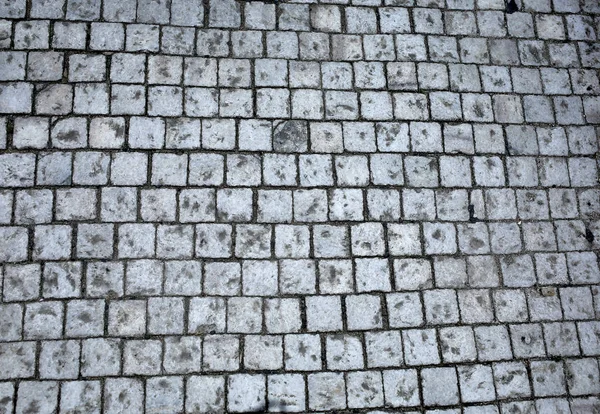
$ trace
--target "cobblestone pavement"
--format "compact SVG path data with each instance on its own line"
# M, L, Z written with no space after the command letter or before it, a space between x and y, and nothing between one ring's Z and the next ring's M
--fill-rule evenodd
M600 3L596 0L519 0L517 13L506 14L504 0L293 0L277 2L209 0L0 0L0 414L87 413L348 412L358 413L583 414L600 413L600 313L598 143L600 116Z

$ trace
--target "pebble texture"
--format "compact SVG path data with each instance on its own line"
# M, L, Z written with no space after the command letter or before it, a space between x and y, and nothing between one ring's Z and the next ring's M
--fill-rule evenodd
M505 0L293 0L272 2L225 0L0 0L0 413L132 413L316 412L469 414L544 413L586 414L600 412L600 269L600 189L598 185L598 143L600 116L600 7L597 0L517 0L518 12L506 13Z

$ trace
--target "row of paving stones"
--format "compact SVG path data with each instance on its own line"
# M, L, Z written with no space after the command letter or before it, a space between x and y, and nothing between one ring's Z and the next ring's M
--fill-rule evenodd
M553 310L547 314L537 309L535 320L550 320L553 315L561 319L560 304L562 300L566 319L575 319L574 315L593 316L593 297L599 294L593 285L598 283L600 274L593 252L574 252L565 254L543 253L502 257L498 264L493 256L471 256L466 259L438 255L433 261L411 258L392 260L368 258L351 260L339 259L322 259L317 261L304 259L284 259L278 262L262 260L226 261L163 261L147 259L133 260L126 262L111 261L67 262L47 262L42 269L41 264L5 265L3 273L4 284L3 293L4 302L33 301L40 299L88 297L92 298L132 296L193 295L254 296L341 294L400 291L410 292L422 289L472 289L506 287L516 288L549 287L540 291L528 290L530 301L537 300L537 308L549 307ZM523 315L527 315L525 293L518 291L492 292L499 320L524 322ZM487 290L457 293L474 306L470 298L477 297L478 307L492 307ZM439 294L453 304L452 322L458 320L458 308L456 294L451 291L440 291ZM419 295L409 294L415 307L421 309ZM507 315L507 301L518 318L512 319L502 315ZM486 309L483 321L490 322L492 311ZM341 306L339 298L331 299L337 307ZM552 286L570 286L575 288L564 287L558 292ZM592 285L592 294L587 287L588 284ZM580 294L579 302L573 299Z
M268 334L329 332L335 335L341 331L367 331L366 338L377 337L382 329L441 326L443 362L474 361L476 356L472 325L499 323L510 324L514 354L518 358L557 356L598 355L599 324L595 319L598 313L598 288L585 286L577 287L530 289L497 289L491 295L489 289L427 289L421 295L417 292L406 293L329 295L331 291L353 291L346 280L332 280L325 279L320 296L306 295L302 298L220 297L162 297L123 300L79 299L63 303L52 298L78 295L70 286L49 286L50 278L44 279L44 296L49 300L22 305L7 303L0 305L2 342L107 336L112 337L141 337L145 336L220 333ZM475 326L480 350L480 360L509 359L513 357L505 325ZM427 328L433 337L413 345L405 363L412 365L440 364L442 360L430 353L437 348L434 328ZM130 277L126 285L126 294L140 296L161 289ZM235 279L226 287L207 276L204 291L208 294L234 294ZM294 293L302 289L307 293L310 289L310 281L295 281L289 278L282 281L282 289ZM111 285L113 279L98 287L98 279L93 279L90 295L102 290L111 292L109 296L117 297L122 286ZM243 292L250 292L265 285L265 289L272 288L270 281L247 281ZM395 366L403 364L400 350L397 356L380 356L389 363L370 366ZM4 295L9 301L17 296L36 292L27 291L19 292L9 285ZM359 292L373 287L372 281L357 280ZM426 331L404 329L405 341ZM535 338L535 344L521 341L522 332L530 332ZM10 370L10 359L15 355L6 355L6 370ZM366 347L377 355L385 347L373 348ZM331 362L329 368L344 369L342 365ZM200 291L200 285L190 285L189 291ZM310 370L321 369L319 365L310 365ZM65 281L54 273L58 284ZM185 287L167 287L171 290ZM360 341L354 344L360 349Z
M373 369L440 365L441 361L435 329L409 330L372 332L361 336L351 334L319 335L312 334L266 335L219 335L166 337L162 339L125 339L99 338L82 340L44 341L36 352L36 342L0 343L2 361L10 364L0 371L3 378L36 379L69 379L116 376L149 376L200 373L248 371L281 371L285 365L286 371L299 372L323 371L326 364L329 371L351 371ZM454 364L452 368L435 367L438 371L461 370L486 371L482 382L491 382L492 366L507 374L514 374L518 388L506 387L512 379L503 377L505 389L497 393L499 399L531 396L527 368L531 369L532 375L545 373L549 375L548 382L533 379L534 395L538 397L566 395L567 388L562 366L567 365L570 395L592 395L598 392L598 361L596 357L572 358L580 355L578 348L568 349L575 325L560 326L546 325L547 330L561 332L555 336L549 355L563 359L546 360L540 325L511 325L511 338L532 340L533 345L518 346L511 352L508 331L494 327L476 327L474 337L471 328L442 328L439 332L444 364ZM492 383L489 388L471 396L462 402L493 401L496 397ZM597 356L596 341L584 342L584 354ZM594 331L583 322L578 325L593 337ZM457 400L426 405L457 405ZM473 364L478 353L484 364ZM39 363L36 370L36 353L39 353ZM457 387L454 380L447 387ZM526 361L512 360L524 356ZM17 355L6 356L10 351ZM363 354L364 344L368 353Z
M110 87L104 83L84 83L73 86L58 84L37 91L28 83L0 84L0 113L27 114L35 104L37 114L49 114L53 113L87 115L145 115L171 117L181 116L211 118L215 116L268 119L285 118L319 120L413 120L495 122L510 124L535 123L567 125L582 125L599 121L597 108L600 100L597 96L554 96L526 95L521 99L520 95L462 93L438 91L428 93L392 93L380 91L364 91L359 93L347 91L323 91L316 89L261 88L255 91L248 89L221 89L169 86L152 86L146 89L141 85L114 85ZM164 127L164 120L146 120L155 124L151 126L158 134Z
M40 154L37 167L35 155L20 153L0 155L4 167L0 173L5 188L56 185L98 186L115 185L191 186L268 187L323 187L340 186L335 191L345 191L343 187L394 186L428 189L439 187L502 187L509 183L519 199L525 198L527 192L544 191L526 188L541 186L551 192L561 191L556 186L591 187L597 186L597 161L590 157L527 157L515 156L504 159L498 156L441 156L384 154L358 155L339 155L309 154L299 155L268 153L262 155L248 154L184 154L131 152L127 154L90 151L73 153L60 151ZM467 191L440 189L439 195L443 204L445 196L467 200ZM48 192L29 192L31 199L39 199L42 204L51 204L52 194ZM174 194L172 189L143 189L141 194ZM398 207L400 189L389 189L386 194L394 198ZM593 197L594 189L580 194L583 200ZM375 198L381 190L371 188L367 191ZM219 189L219 196L226 197L225 189ZM404 193L411 194L411 190L404 188ZM25 198L28 193L22 191L21 196ZM489 194L494 194L494 190L485 190ZM10 210L3 215L10 217Z
M444 91L433 91L427 94L419 93L393 93L381 91L323 91L319 89L260 88L256 90L235 88L222 89L170 86L152 86L146 89L143 85L115 85L109 86L105 83L82 83L75 85L54 84L36 90L31 83L18 82L0 84L0 114L23 114L31 112L34 105L38 114L125 115L145 115L171 117L183 116L209 118L217 116L228 117L269 119L286 118L317 120L413 120L495 122L507 124L540 123L566 125L582 125L599 121L597 108L600 100L597 96L550 96L530 95L463 93ZM164 123L161 119L145 120L160 136L160 129L164 129Z
M166 54L193 54L196 34L199 52L217 42L220 47L216 55L220 55L223 48L228 48L229 39L235 55L255 55L263 49L263 30L267 30L267 43L278 43L284 38L297 39L296 31L301 29L293 28L294 32L287 32L287 26L275 32L275 27L246 27L252 30L238 30L230 32L222 29L203 29L178 27L137 24L107 23L97 22L89 24L85 23L52 22L53 34L50 38L51 20L20 20L13 25L11 20L0 20L0 28L3 32L3 47L9 48L13 34L14 49L47 49L50 43L57 48L76 49L81 48L81 42L86 42L88 30L90 50L122 50L126 44L128 50L144 49L156 52L159 41ZM530 14L523 13L508 15L501 11L464 12L450 11L442 12L436 9L414 8L409 18L409 8L390 8L380 9L380 29L378 30L375 10L362 8L345 8L355 14L354 22L348 22L347 34L365 34L365 53L388 55L390 46L393 50L394 38L389 35L411 33L433 35L497 37L534 38L546 40L595 41L600 20L584 15L571 15L539 14L534 17ZM331 19L333 13L328 12L329 20L317 18L318 31L299 32L301 41L307 46L316 41L329 39L328 35L318 32L342 32L339 13L336 20ZM343 36L332 34L333 49L349 41L354 42L361 39L356 35ZM332 11L339 10L336 6L324 6ZM76 35L74 39L67 38L69 34ZM328 48L321 44L322 51ZM376 51L368 51L371 46Z
M223 0L205 5L201 2L188 2L184 0L104 0L103 5L100 0L55 0L51 2L39 0L34 0L28 9L26 0L16 0L0 4L0 17L14 19L35 18L117 22L132 22L181 26L269 30L318 31L356 33L394 33L411 31L430 33L475 34L478 28L482 35L493 32L495 27L504 35L508 34L505 27L508 22L509 34L515 35L515 30L524 27L532 31L534 27L533 18L529 13L542 13L534 18L539 38L565 38L565 27L560 13L564 13L569 35L583 33L588 26L592 30L595 23L593 17L574 13L599 13L600 9L594 1L586 0L580 4L563 1L553 1L553 8L550 0L535 1L529 0L523 2L523 13L504 15L505 3L501 0L478 1L478 8L485 11L473 12L475 1L414 1L400 0L386 1L384 8L381 0L353 1L351 8L348 1L323 1L330 4L320 5L313 1L282 2L278 4L273 2ZM442 12L439 8L448 9Z
M392 412L439 414L560 413L588 414L598 407L598 397L578 397L582 395L598 392L594 385L568 378L569 389L575 398L555 397L551 395L563 395L566 388L565 377L582 370L589 372L598 369L594 361L583 359L567 362L566 374L561 365L551 361L533 362L531 368L535 394L549 396L525 401L510 401L488 405L494 398L494 385L498 393L508 393L522 399L524 394L531 394L525 366L519 364L487 366L461 366L457 368L425 368L421 370L358 371L345 374L337 373L311 374L305 377L299 374L275 374L269 375L237 374L226 376L160 376L147 379L109 378L103 381L22 381L16 393L13 383L0 383L1 408L8 412L27 413L32 407L48 412L70 412L82 410L89 413L145 412L149 413L184 412L194 413L217 412L301 412L321 410L334 410L340 412L383 414L384 411L370 411L365 407L402 407L409 411L385 411ZM460 408L430 409L423 412L422 407L450 406L458 404L459 400L467 403ZM422 393L417 389L419 378L423 385ZM410 407L422 409L410 412Z
M279 156L267 152L300 153L312 152L317 153L412 153L416 155L436 155L443 153L467 156L478 154L506 154L512 156L572 156L576 159L582 156L593 156L599 148L596 138L597 129L592 126L572 126L566 127L521 125L421 122L367 122L355 121L329 122L296 120L214 119L135 117L95 117L90 120L83 117L53 118L17 116L13 118L0 117L0 148L31 149L93 149L176 150L236 150L243 152L257 151L273 157ZM202 154L192 153L189 158L204 156L214 158L215 169L223 170L224 156L217 154ZM25 163L33 154L4 154L7 167L20 157ZM145 158L136 161L147 165L148 154L138 153L132 156ZM232 157L245 157L249 160L256 158L250 154L226 154ZM309 157L331 161L331 157L304 155L299 159ZM503 170L501 158L495 158L494 166ZM175 156L177 154L150 154L158 158ZM7 174L5 186L15 185ZM109 157L109 153L96 152L96 157ZM463 157L464 161L480 159L485 157ZM372 157L395 158L381 154L371 154ZM72 154L63 152L62 156L72 159ZM41 153L42 159L52 153ZM87 157L86 153L79 153L80 157ZM447 160L454 157L440 157ZM114 156L127 156L120 153ZM567 160L555 160L562 163Z
M30 76L41 79L56 77L57 68L62 62L62 54L85 50L87 45L91 52L163 52L167 58L171 55L199 55L213 58L220 57L248 58L295 59L325 62L330 60L339 61L419 61L511 65L569 67L576 68L581 66L596 68L600 65L600 54L594 42L577 41L516 39L508 38L454 37L450 36L405 34L389 35L340 35L308 32L258 31L228 31L217 29L195 30L146 25L128 25L127 38L123 27L119 27L117 33L98 34L99 28L93 24L89 30L87 24L57 22L52 25L52 39L48 38L48 34L24 34L17 31L17 23L11 45L11 22L6 20L0 20L0 49L15 48L13 55L18 58L21 50L38 50L30 52L31 65L34 70ZM39 61L44 58L51 60L54 67L45 69ZM50 48L67 52L48 52L38 51ZM39 21L32 21L26 25L40 26ZM188 34L178 32L182 30L189 30ZM45 31L50 30L47 21Z
M28 260L60 260L98 258L168 258L172 259L211 258L303 258L313 254L317 257L394 256L422 254L421 241L410 237L419 237L419 227L415 225L396 226L389 224L387 236L381 224L360 224L352 228L352 240L350 244L347 228L339 226L315 226L313 230L314 238L310 237L310 227L304 226L253 224L239 224L234 227L228 224L171 225L162 224L157 226L151 223L124 223L117 226L108 224L80 224L76 226L64 224L39 225L31 229L31 237L27 227L0 227L2 252L0 256L5 262L18 262ZM554 222L540 222L526 223L521 227L515 223L459 224L441 222L423 223L424 254L523 254L524 250L538 252L574 251L594 248L590 227L578 220L561 220ZM531 256L520 256L520 267L531 268ZM593 252L591 257L587 278L591 279L595 272ZM510 264L516 258L509 256L502 259ZM522 278L529 279L529 274L520 274Z
M547 192L540 190L517 190L505 189L468 190L460 189L406 189L401 192L394 189L358 189L310 190L254 190L247 188L223 189L138 189L130 187L106 187L100 190L79 187L68 189L49 189L10 191L0 191L0 204L3 208L0 223L21 225L48 224L53 222L78 221L133 222L137 220L148 222L178 222L183 223L214 222L298 223L307 227L296 229L308 239L310 230L304 223L311 222L376 220L386 222L399 220L450 221L477 221L486 218L491 221L522 220L575 219L579 214L586 219L595 219L597 212L598 189L586 189L577 193L574 189L552 188ZM527 223L522 226L527 246L535 250L557 248L551 223L543 222L538 225L545 230L548 243L536 243L536 223ZM490 231L495 234L499 228L510 228L519 240L520 223L490 223ZM388 232L400 233L397 229L410 233L411 237L419 238L419 226L388 226ZM573 246L568 246L570 235L559 235L561 250L578 250L582 244L573 238ZM426 223L424 232L428 235L435 226L444 227L452 236L456 232L452 223ZM580 226L577 222L560 222L555 225L562 232L571 226L576 229L567 233L578 233ZM347 230L339 228L337 239L343 245L348 245ZM486 226L482 225L480 231L487 233ZM275 231L282 231L289 226L282 226ZM464 226L460 226L460 234L465 233ZM226 231L231 234L231 225ZM350 201L352 205L341 204Z
M447 90L455 92L517 93L531 95L592 95L600 89L597 72L593 69L531 68L499 66L508 63L492 58L493 65L483 62L479 65L472 64L419 62L311 62L281 59L245 59L188 57L123 53L116 53L109 56L102 54L67 54L63 52L0 52L0 64L3 70L0 74L0 81L61 81L68 65L68 75L65 79L79 87L92 82L103 82L110 78L113 94L126 87L133 88L145 97L145 88L141 85L183 85L188 92L196 87L225 88L224 92L232 93L229 88L246 89L252 86L261 87L289 87L293 89L358 90L424 91Z

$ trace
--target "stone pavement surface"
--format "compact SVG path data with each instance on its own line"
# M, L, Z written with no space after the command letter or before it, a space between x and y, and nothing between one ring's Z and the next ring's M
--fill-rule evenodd
M596 0L518 0L519 12L506 14L504 0L294 0L277 2L204 0L0 0L0 413L26 413L421 412L441 414L600 413L600 297L600 189L598 185L598 141L600 117L600 3Z

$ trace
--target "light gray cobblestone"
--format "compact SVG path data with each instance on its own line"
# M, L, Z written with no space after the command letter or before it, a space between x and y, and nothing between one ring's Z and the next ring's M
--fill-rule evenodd
M598 411L600 309L598 153L600 9L593 0L523 0L512 13L502 0L297 0L285 2L226 0L0 0L0 381L0 412L320 412L535 413L585 413Z

